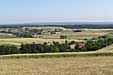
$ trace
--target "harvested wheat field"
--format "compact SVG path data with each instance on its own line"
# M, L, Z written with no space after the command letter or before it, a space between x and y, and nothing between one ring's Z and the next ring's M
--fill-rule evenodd
M96 57L69 57L53 58L42 58L34 59L36 58L28 59L0 59L0 75L113 75L113 57L111 56L100 56Z

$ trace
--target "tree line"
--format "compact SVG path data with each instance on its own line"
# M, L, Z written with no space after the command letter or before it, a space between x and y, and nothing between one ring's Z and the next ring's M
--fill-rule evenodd
M23 44L23 43L19 46L21 47L18 47L14 45L0 45L0 55L11 54L17 54L32 53L49 53L64 52L76 52L80 51L78 52L85 51L95 51L102 48L107 46L113 44L113 39L112 37L102 36L101 37L95 38L88 40L85 42L85 46L83 47L80 46L79 42L71 41L70 42L66 40L65 43L61 43L53 41L52 43L45 42L42 44L37 44L33 42L32 44ZM71 48L70 46L71 45L75 48Z
M87 50L90 51L94 51L100 49L109 45L113 44L113 37L105 36L99 36L101 37L91 39L86 42L86 46L85 44Z

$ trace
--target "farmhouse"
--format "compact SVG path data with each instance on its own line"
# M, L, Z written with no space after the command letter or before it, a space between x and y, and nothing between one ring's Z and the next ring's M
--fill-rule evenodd
M80 50L81 49L85 48L85 42L77 42L79 46ZM72 44L68 47L70 47L70 49L75 49L77 47L76 44Z
M70 47L70 49L75 49L76 48L76 44L72 44L68 47Z
M78 42L78 43L80 49L85 48L85 42Z

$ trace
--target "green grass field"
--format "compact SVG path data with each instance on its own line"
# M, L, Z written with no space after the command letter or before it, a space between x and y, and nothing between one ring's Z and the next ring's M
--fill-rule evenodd
M0 33L0 39L9 38L16 38L16 36L12 34L2 33Z

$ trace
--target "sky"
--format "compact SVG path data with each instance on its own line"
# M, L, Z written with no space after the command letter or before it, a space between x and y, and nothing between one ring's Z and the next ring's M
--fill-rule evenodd
M0 24L19 23L27 23L44 22L113 22L113 0L0 0Z

